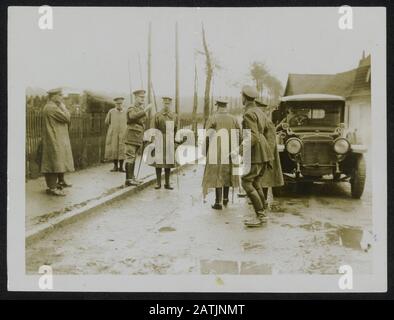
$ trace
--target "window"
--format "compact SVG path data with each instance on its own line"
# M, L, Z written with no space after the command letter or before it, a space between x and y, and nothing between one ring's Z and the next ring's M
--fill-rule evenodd
M310 118L315 119L321 119L325 118L325 110L323 109L312 109L312 117Z

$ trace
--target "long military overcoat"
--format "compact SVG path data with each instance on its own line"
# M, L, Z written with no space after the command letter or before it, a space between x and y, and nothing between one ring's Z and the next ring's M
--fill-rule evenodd
M105 120L105 124L109 127L108 128L106 139L105 150L105 160L121 160L125 159L125 146L124 141L127 124L126 113L124 110L119 110L116 108L112 108L108 113Z
M268 119L264 113L260 108L256 106L254 102L249 102L246 106L245 112L243 116L242 127L250 130L250 134L249 138L244 140L243 150L244 158L247 151L250 147L251 164L263 164L273 160L274 158L273 151L270 147L266 138L264 135L266 128ZM251 143L245 143L247 140Z
M175 168L175 144L174 139L177 129L177 118L176 114L168 110L161 110L154 115L153 122L153 127L159 130L162 134L162 148L161 152L154 151L153 155L158 158L158 161L155 161L152 165L157 168ZM170 132L167 132L166 122L173 122L174 131L171 136ZM169 145L165 144L168 138ZM172 140L170 143L170 139Z
M210 163L210 158L209 156L210 152L215 152L215 144L209 142L208 147L206 163L202 184L204 197L208 192L208 188L233 187L239 187L239 176L233 174L234 164L232 163L230 155L228 156L227 163L223 163L221 155L222 151L220 138L219 140L218 138L216 146L216 163ZM240 127L235 117L225 111L219 111L210 117L207 121L205 128L206 130L211 129L218 131L224 129L228 130L229 142L228 140L229 145L228 149L231 153L231 129L236 129L240 130Z
M65 107L61 108L51 100L43 107L42 147L41 170L42 173L61 173L74 171L74 164L69 134L69 126L71 118L69 111Z
M283 176L277 144L276 137L276 130L275 126L267 116L266 128L264 132L264 136L265 136L270 147L273 152L274 159L271 163L273 168L267 168L264 172L264 174L261 181L262 187L278 187L284 184Z

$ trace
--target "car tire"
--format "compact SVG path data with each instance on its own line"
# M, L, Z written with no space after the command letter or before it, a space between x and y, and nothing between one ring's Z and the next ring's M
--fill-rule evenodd
M351 194L352 198L359 199L362 195L364 190L366 177L366 167L365 160L362 154L356 160L356 162L354 170L352 176L350 180L351 188Z

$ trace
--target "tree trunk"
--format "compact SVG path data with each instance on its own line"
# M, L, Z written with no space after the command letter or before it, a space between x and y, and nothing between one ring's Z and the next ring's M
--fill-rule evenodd
M177 126L179 130L180 128L180 113L179 106L180 102L179 93L179 60L178 31L178 24L176 21L175 28L175 61L176 59L175 68L176 66L175 75L175 109L177 116Z
M202 36L203 44L206 60L206 79L205 83L204 104L204 126L209 116L210 110L210 90L211 86L212 74L213 73L211 59L207 43L206 41L205 32L204 26L202 24Z
M196 145L197 145L197 117L198 99L198 91L197 93L198 86L197 69L195 64L194 88L193 106L192 117L193 124L192 128L193 132L194 132Z
M151 102L151 56L151 22L149 22L148 41L148 56L147 67L148 73L147 78L148 76L147 85L147 101L149 105ZM151 120L151 110L149 110L149 113L147 119L147 128L150 128Z

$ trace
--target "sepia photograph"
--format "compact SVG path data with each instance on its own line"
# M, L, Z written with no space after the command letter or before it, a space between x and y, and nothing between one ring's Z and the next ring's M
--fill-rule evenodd
M8 232L7 237L9 290L36 291L313 292L383 292L387 290L386 99L386 9L381 7L271 7L241 8L97 7L62 7L61 6L8 7Z

